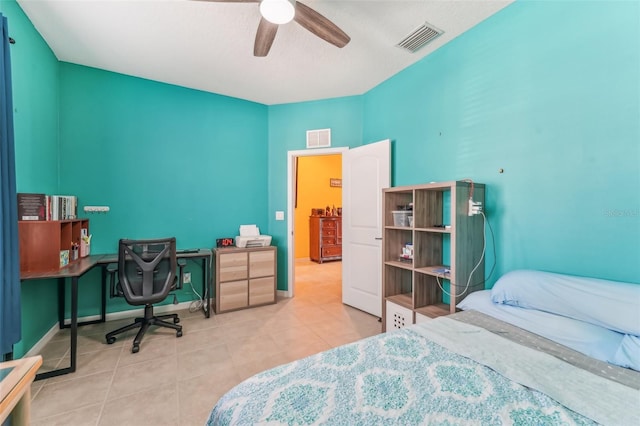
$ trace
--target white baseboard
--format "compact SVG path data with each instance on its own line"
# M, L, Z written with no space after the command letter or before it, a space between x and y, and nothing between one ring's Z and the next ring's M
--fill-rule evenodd
M34 356L42 352L43 349L46 345L56 334L60 330L57 321L51 328L24 356ZM144 308L137 309L115 312L106 314L106 321L112 321L122 319L138 317L144 315ZM170 304L159 306L154 306L154 313L162 314L182 310L188 309L194 301L188 301L177 304ZM101 315L91 315L93 316L79 317L77 322L92 321L99 320ZM65 320L65 324L70 324L70 319Z
M56 322L51 328L24 356L26 357L33 356L37 355L41 353L45 346L55 335L59 331L59 327Z
M288 298L291 297L288 291L281 290L277 290L277 296L282 297Z

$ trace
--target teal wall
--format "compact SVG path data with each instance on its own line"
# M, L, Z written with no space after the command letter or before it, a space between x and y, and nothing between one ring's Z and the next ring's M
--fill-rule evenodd
M238 224L254 223L266 230L267 183L267 107L260 104L66 63L61 63L60 137L60 183L65 192L77 195L81 210L84 205L110 206L109 213L89 214L93 254L117 252L118 238L154 238L176 236L178 248L213 248L216 238L238 235ZM100 292L93 291L100 281L98 270L84 279L88 291L80 292L79 315L93 315L100 300ZM202 294L200 261L191 261L187 266L196 290ZM107 312L131 309L122 298L108 300ZM194 300L198 297L187 286L177 294L180 302Z
M216 238L237 235L239 224L255 223L263 229L267 229L267 107L260 104L61 62L60 141L60 183L66 192L77 195L81 207L88 205L110 206L108 214L91 214L92 253L116 253L118 238L148 238L175 236L179 247L214 247Z
M52 193L58 190L58 128L59 72L57 59L15 1L0 0L0 10L8 19L10 34L17 42L11 46L12 75L15 137L17 180L17 192L37 192Z
M94 253L114 252L118 238L176 235L179 247L211 247L218 236L234 236L240 223L255 223L279 245L279 290L287 289L286 221L274 221L275 210L286 210L287 151L305 149L306 129L332 128L332 147L356 146L387 138L392 139L393 185L406 185L438 180L469 178L488 184L486 211L496 233L497 268L489 282L490 286L500 274L522 266L640 283L640 5L636 2L541 2L519 1L362 96L269 106L58 62L14 1L0 1L0 6L18 43L12 47L18 191L77 194L81 205L109 205L110 213L90 215ZM23 284L23 341L15 347L17 357L27 351L55 322L53 283L35 280ZM81 283L80 315L95 315L99 293L90 290L99 282L98 271L92 271ZM128 308L121 302L109 301L109 312ZM193 296L185 289L180 300L190 300ZM199 283L199 268L193 268L194 282Z
M34 192L55 193L58 189L58 124L59 76L58 61L15 1L1 0L0 5L0 12L7 17L11 37L17 41L11 47L12 78L13 90L14 120L17 192ZM56 300L55 284L53 280L28 281L21 284L22 330L22 339L14 348L16 355L20 356L36 343L51 326L57 315L56 304L50 302Z
M287 220L292 219L285 217L286 221L275 221L275 211L287 211L287 151L306 150L306 130L331 128L331 147L352 147L360 145L362 140L362 96L354 96L309 102L275 105L269 107L269 152L268 156L269 170L269 200L268 204L269 218L268 234L273 236L272 244L278 245L278 290L288 290L288 277Z
M503 273L517 268L532 268L640 283L640 2L547 2L518 1L405 71L398 74L364 95L364 141L393 138L393 182L395 186L434 181L470 178L487 184L486 213L496 233L497 266L489 285ZM487 271L494 259L490 252Z

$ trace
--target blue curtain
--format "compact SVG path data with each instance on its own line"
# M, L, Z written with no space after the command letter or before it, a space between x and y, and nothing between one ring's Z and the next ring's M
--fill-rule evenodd
M12 353L13 345L21 339L20 284L16 185L13 116L10 52L7 18L0 14L0 22L2 37L0 48L0 238L0 354L4 355Z

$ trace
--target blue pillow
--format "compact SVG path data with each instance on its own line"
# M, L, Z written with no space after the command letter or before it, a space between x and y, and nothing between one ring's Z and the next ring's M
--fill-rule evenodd
M625 334L640 335L640 284L634 284L530 270L516 270L503 275L496 283L491 291L492 301L498 303L543 311L583 321Z
M617 351L614 356L612 363L628 368L640 371L640 337L632 335L625 335Z
M541 311L494 303L491 300L490 290L482 290L470 294L456 306L463 310L475 310L539 335L568 347L596 359L625 367L629 362L621 355L618 361L615 357L621 345L624 335L612 330L577 320Z

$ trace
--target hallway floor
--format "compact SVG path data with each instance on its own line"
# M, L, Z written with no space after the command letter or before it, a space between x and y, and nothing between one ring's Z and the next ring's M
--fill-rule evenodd
M121 320L79 328L78 349L78 370L74 373L36 382L32 386L31 424L35 426L46 425L120 425L203 425L219 397L242 380L260 371L314 354L327 349L380 333L381 325L377 318L341 303L341 262L318 263L300 259L296 263L295 298L279 298L277 304L216 315L206 320L201 312L179 311L184 337L177 338L172 330L154 328L144 337L138 354L130 353L134 332L121 336L112 346L105 343L104 334L131 321ZM47 344L42 353L45 365L50 369L69 364L69 330L62 330Z

